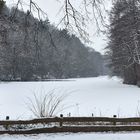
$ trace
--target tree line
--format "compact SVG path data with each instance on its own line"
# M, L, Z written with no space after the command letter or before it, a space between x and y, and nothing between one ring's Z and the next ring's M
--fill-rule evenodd
M20 10L15 7L9 9L2 0L0 2L0 80L19 80L23 81L34 80L39 80L51 78L66 78L81 77L98 76L103 74L103 58L101 54L97 52L93 49L85 46L74 34L70 35L67 30L63 29L58 29L50 23L48 19L44 20L39 20L32 15L29 11L25 12Z
M110 57L110 66L112 70L113 74L120 76L124 79L124 83L126 84L139 85L140 87L140 4L139 0L115 0L111 11L110 14L110 18L109 37L109 41L107 49L108 49L108 54Z

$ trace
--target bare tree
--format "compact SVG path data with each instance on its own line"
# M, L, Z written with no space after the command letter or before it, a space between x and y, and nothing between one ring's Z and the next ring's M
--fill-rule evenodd
M75 8L74 3L76 3L72 0L65 0L64 3L63 10L64 16L61 21L60 23L63 22L65 26L68 30L72 31L72 33L77 31L82 39L84 39L84 41L88 41L89 34L88 33L86 29L88 24L88 22L92 22L92 20L94 25L95 23L98 32L102 31L101 26L106 26L103 14L103 11L105 11L104 0L80 0L82 12L79 8Z
M88 22L93 22L94 26L96 26L95 30L99 33L99 32L103 31L102 28L102 26L106 26L104 14L106 11L104 4L104 0L79 0L79 2L78 2L80 6L77 7L74 0L63 0L62 2L61 0L62 6L59 11L60 12L62 12L63 16L64 17L61 17L60 21L57 25L58 28L58 26L63 24L66 29L71 33L75 33L79 37L85 41L89 41L89 34L87 30L87 25L90 23ZM40 21L43 19L41 18L48 18L48 17L47 13L44 12L35 1L31 0L29 0L29 2L25 4L28 5L28 15L32 14L33 16L36 10L37 14L37 16ZM16 5L16 9L17 9L20 7L24 8L23 7L24 1L20 0L18 0L17 4ZM16 11L15 9L15 13L12 17L12 19L13 19L16 13Z

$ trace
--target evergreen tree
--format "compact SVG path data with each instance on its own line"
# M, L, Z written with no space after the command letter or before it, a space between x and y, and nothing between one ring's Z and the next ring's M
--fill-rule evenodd
M109 37L110 41L108 46L110 55L112 61L111 66L114 73L124 78L124 83L137 85L135 84L139 83L140 78L139 75L140 68L139 70L140 60L140 46L139 41L140 19L140 12L139 5L137 0L116 0L113 5L113 8L110 14L110 35Z

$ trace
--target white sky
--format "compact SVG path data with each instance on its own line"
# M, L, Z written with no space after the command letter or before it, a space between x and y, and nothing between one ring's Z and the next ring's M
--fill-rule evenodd
M42 10L46 12L51 23L55 24L56 25L58 24L61 18L61 15L59 14L58 13L63 3L63 0L34 0L39 6ZM106 39L107 40L105 36L101 35L99 36L95 35L95 28L94 30L95 26L93 24L89 24L88 31L90 36L90 40L94 43L89 44L89 46L94 48L97 51L101 52L102 54L104 53L104 49L106 46L106 41L107 43ZM6 0L6 4L11 7L12 6L19 0ZM107 0L107 2L105 6L106 6L106 9L110 9L111 5L110 0ZM74 2L76 2L75 6L79 6L79 1L81 0L77 0ZM30 0L23 0L21 1L26 1L26 3L30 2L28 1Z

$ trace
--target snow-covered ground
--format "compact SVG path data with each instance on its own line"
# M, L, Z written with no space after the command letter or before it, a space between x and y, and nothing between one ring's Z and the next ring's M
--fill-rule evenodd
M138 116L138 112L140 109L140 89L135 86L123 85L120 79L116 78L109 78L106 76L104 77L91 78L71 79L68 81L62 81L40 82L0 82L0 118L1 120L5 119L5 116L9 115L11 119L28 119L34 117L32 113L28 110L27 105L28 101L28 97L32 98L34 93L39 94L43 91L47 92L53 89L56 94L68 94L68 95L64 102L65 102L66 106L71 106L62 112L66 116L70 112L72 116L91 116L92 112L96 116L107 116L111 117L115 114L120 117L133 117ZM20 135L22 136L13 135L15 136L5 135L0 135L0 140L84 140L86 139L91 140L95 139L96 140L140 140L140 133L133 132L135 133L88 133L66 134L44 134L38 135L26 136Z
M34 117L30 111L29 111L27 106L28 102L28 97L32 98L33 93L41 94L42 90L46 92L51 91L49 90L55 89L55 94L69 94L65 100L65 105L70 107L63 111L65 116L70 112L72 116L91 116L92 112L96 116L107 116L111 117L115 114L121 117L134 117L138 115L137 113L140 108L140 88L135 86L123 85L120 79L114 78L109 79L106 75L105 77L90 78L72 79L68 81L62 81L40 82L12 82L0 83L0 119L5 119L5 116L9 115L11 119L19 119L32 118Z

